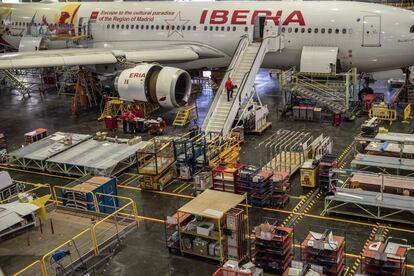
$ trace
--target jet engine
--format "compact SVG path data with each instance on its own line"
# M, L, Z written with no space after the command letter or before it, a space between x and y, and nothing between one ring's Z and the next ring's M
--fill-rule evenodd
M115 81L115 86L121 99L132 101L150 102L157 103L163 107L171 108L184 105L187 101L191 91L191 78L187 71L171 67L164 67L157 64L139 64L136 67L122 71Z

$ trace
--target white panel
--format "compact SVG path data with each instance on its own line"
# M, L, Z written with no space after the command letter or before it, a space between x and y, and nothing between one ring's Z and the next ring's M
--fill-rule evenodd
M148 101L146 95L147 93L145 85L150 69L157 65L151 64L141 64L133 68L122 71L118 78L116 82L117 90L121 99L132 101L139 101L146 102Z
M331 73L336 66L337 57L338 53L338 47L312 47L304 46L302 50L300 66L300 72L315 73Z
M40 50L40 48L42 41L43 38L42 37L24 36L23 36L20 41L19 48L19 52L29 52L36 51Z

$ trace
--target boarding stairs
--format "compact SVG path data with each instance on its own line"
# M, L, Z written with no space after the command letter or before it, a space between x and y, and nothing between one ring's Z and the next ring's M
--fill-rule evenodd
M292 92L304 98L309 99L315 101L319 105L326 108L338 113L346 113L348 110L346 95L343 91L339 91L335 88L315 81L309 78L303 77L304 76L299 77L297 76L293 85Z
M27 96L30 97L30 89L21 81L9 70L5 69L1 69L3 70L0 70L0 74L7 83L12 86L21 93L23 97Z
M230 130L243 101L248 99L253 90L255 79L266 53L270 51L280 51L284 48L283 40L281 35L266 36L261 42L251 42L247 36L243 36L239 42L238 46L228 69L218 89L214 100L210 107L202 126L202 130L208 133L212 133L226 135ZM238 87L234 89L232 100L227 101L227 92L224 85L229 76L232 80L234 85Z

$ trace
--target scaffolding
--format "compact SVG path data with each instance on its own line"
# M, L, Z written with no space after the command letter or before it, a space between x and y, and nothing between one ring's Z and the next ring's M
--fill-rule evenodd
M147 144L136 152L137 166L137 173L144 176L139 180L141 188L157 190L163 190L166 185L171 181L174 175L174 170L173 165L175 160L174 157L174 149L172 140L170 139L156 137L146 143Z
M413 216L414 212L414 197L409 195L412 194L412 178L388 175L381 173L374 173L362 171L346 170L334 170L337 175L337 179L331 180L331 183L343 183L340 187L335 187L329 195L325 197L324 212L328 213L336 213L369 218L374 219L391 221L409 224L414 224ZM347 179L343 181L337 181L342 177Z
M120 206L111 206L115 211L111 214L102 214L98 212L86 211L66 206L62 191L69 187L55 186L51 190L50 185L32 184L33 188L26 191L38 194L44 194L44 187L51 196L47 208L47 222L54 223L50 231L46 228L47 224L43 223L43 231L32 230L31 235L37 242L31 244L30 248L18 248L16 244L26 243L27 235L18 235L2 242L2 247L17 256L24 254L33 255L32 263L22 268L22 264L26 262L16 261L11 262L11 268L17 268L17 272L13 271L15 275L40 275L45 276L58 274L62 275L69 274L76 270L85 273L93 271L100 262L96 262L96 258L103 260L113 256L114 249L126 235L137 228L139 219L136 204L132 199L120 196L98 193L94 194L95 199L101 197L111 197L118 202ZM70 257L65 257L58 261L53 261L53 255L60 250L70 253ZM100 210L108 206L94 199L94 210ZM84 193L80 189L76 193ZM60 235L52 235L56 231ZM14 199L8 199L9 203Z
M279 81L282 94L282 101L283 111L286 111L292 104L293 95L299 99L301 98L313 101L318 106L326 108L334 112L344 113L348 116L351 116L353 102L358 101L358 95L357 90L358 86L357 69L353 68L346 72L337 74L322 74L297 72L295 67L286 71L282 71L279 75Z

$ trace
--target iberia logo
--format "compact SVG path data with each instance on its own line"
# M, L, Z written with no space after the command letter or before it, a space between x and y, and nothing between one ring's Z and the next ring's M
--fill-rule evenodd
M93 11L90 16L90 20L96 20L99 14L99 11Z

